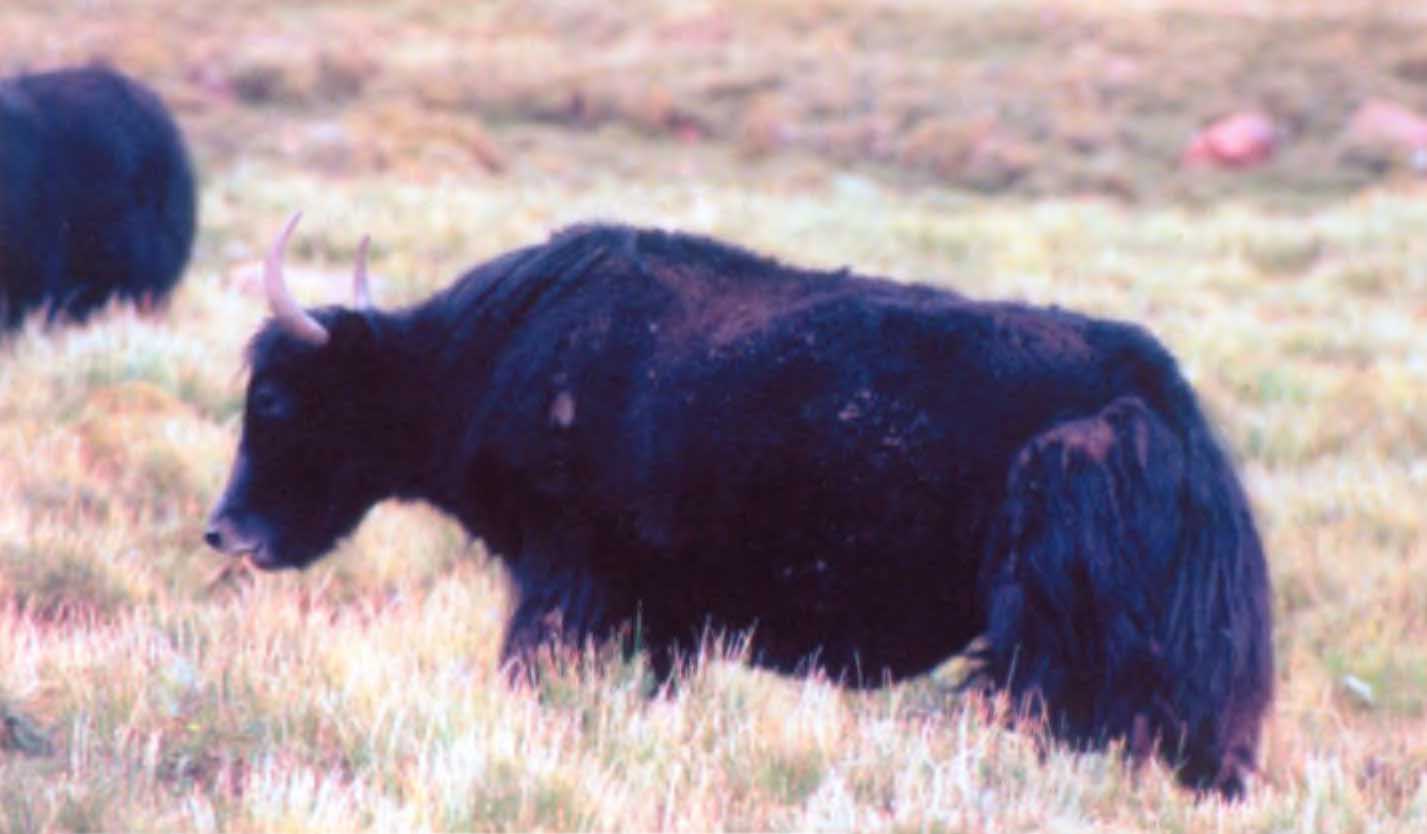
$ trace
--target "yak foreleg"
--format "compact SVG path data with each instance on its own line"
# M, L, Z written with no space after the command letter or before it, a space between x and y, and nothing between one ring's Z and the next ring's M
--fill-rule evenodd
M556 563L539 553L525 552L515 564L514 577L516 599L501 648L501 664L512 681L535 682L542 662L563 663L588 646L605 639L611 630L607 594L598 579L587 569L576 565Z

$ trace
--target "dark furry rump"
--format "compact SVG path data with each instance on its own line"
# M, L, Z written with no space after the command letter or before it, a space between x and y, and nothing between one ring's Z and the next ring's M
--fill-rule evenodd
M1044 715L1054 733L1082 746L1101 746L1115 738L1126 739L1135 757L1147 756L1157 744L1179 766L1179 778L1193 787L1237 795L1255 759L1260 724L1272 691L1266 567L1242 489L1192 403L1177 403L1174 412L1186 425L1176 432L1138 397L1124 396L1089 417L1064 422L1032 439L1019 453L1009 474L1005 505L992 536L984 575L990 610L987 647L981 652L985 679Z

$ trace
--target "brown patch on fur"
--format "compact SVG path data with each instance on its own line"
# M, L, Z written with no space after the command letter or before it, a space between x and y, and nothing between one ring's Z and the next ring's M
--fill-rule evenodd
M1042 444L1059 444L1062 448L1062 466L1068 468L1072 461L1071 454L1077 452L1097 464L1104 464L1116 440L1116 435L1112 427L1102 419L1096 418L1088 420L1079 420L1056 428L1046 433L1041 441Z
M1054 357L1060 361L1081 362L1092 359L1092 352L1082 333L1067 322L1049 319L1040 311L1007 310L997 315L997 321L1003 337L1014 346L1039 357Z
M802 288L792 283L784 285L744 281L741 276L713 274L692 264L661 264L653 265L650 272L657 281L673 293L678 299L670 318L660 330L663 337L678 341L695 334L717 348L726 346L749 334L763 330L776 318L790 311L789 300L802 294Z

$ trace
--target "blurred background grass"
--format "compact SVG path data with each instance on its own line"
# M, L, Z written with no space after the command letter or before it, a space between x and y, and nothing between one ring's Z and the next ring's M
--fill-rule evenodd
M1427 817L1427 545L1420 508L1427 473L1427 204L1409 148L1361 141L1346 126L1370 98L1427 112L1427 16L1410 8L1365 2L850 2L344 2L9 2L0 13L0 72L105 59L161 90L187 132L202 175L202 229L192 267L166 312L146 317L118 306L83 329L28 326L0 346L0 831L124 829L697 829L1422 831ZM1176 351L1238 457L1265 532L1275 583L1280 690L1257 788L1242 806L1195 803L1155 767L1132 775L1104 756L1074 756L998 728L997 707L952 694L955 663L933 678L866 695L709 662L672 697L644 700L641 663L594 663L523 693L505 688L492 669L505 605L502 575L454 524L421 507L382 506L338 553L304 575L228 575L200 543L203 519L227 474L242 396L242 346L265 313L253 264L283 218L299 207L308 215L292 253L294 291L312 304L343 300L356 241L370 231L379 303L416 301L481 259L593 216L713 233L796 262L856 269L1142 321ZM1253 170L1184 169L1179 158L1197 127L1249 108L1270 113L1282 130L1277 154Z
M40 3L16 0L0 26L9 48L0 63L12 68L103 57L153 81L180 110L211 165L265 155L328 175L386 172L421 181L509 168L571 177L595 164L616 174L651 164L615 138L718 146L749 162L786 154L873 168L903 185L1022 195L1101 194L1131 201L1153 199L1203 201L1248 193L1289 201L1340 196L1407 167L1402 149L1366 146L1344 134L1350 115L1370 98L1394 100L1411 109L1427 109L1427 17L1401 4L1323 0L1291 3L1159 2L931 2L927 0L720 2L492 2L454 6L421 1L279 4L263 0L228 3ZM1288 141L1272 163L1248 177L1182 176L1176 163L1190 133L1205 121L1247 107L1273 113Z

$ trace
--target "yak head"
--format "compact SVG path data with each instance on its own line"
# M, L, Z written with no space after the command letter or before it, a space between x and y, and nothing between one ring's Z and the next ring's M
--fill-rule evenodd
M246 558L261 569L302 568L319 558L358 523L369 508L392 491L395 435L414 436L414 428L398 417L392 399L393 379L402 376L382 342L383 316L371 309L365 269L367 241L363 240L357 259L354 308L326 308L310 312L300 308L286 287L282 271L283 249L301 214L294 215L275 242L265 262L264 285L273 315L249 345L250 375L243 414L240 443L226 488L210 518L204 540L218 551Z

